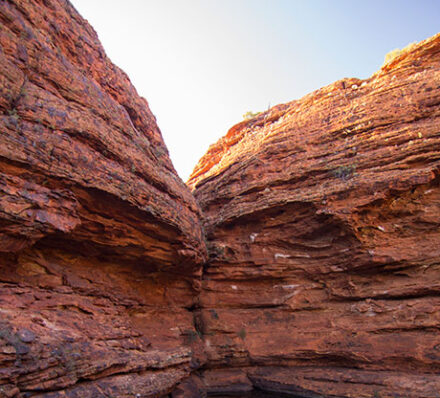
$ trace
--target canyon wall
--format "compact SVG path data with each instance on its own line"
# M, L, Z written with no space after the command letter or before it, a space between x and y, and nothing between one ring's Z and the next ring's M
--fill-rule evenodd
M192 369L190 343L196 333L191 310L197 301L201 270L207 254L200 223L200 211L191 193L175 173L155 120L145 100L139 96L125 74L109 61L94 31L67 0L0 1L0 397L146 397L167 395Z
M210 392L244 392L256 388L308 397L439 397L440 391L440 112L440 34L404 52L367 80L344 79L314 92L300 100L277 106L235 126L207 152L194 170L189 183L202 209L210 259L204 271L197 321L205 343L208 360L203 379Z
M109 61L93 29L66 0L7 0L0 5L0 397L148 397L199 398L211 394L244 394L256 389L305 397L440 397L440 245L440 35L435 36L402 53L367 80L344 79L291 103L279 105L233 127L200 161L189 181L194 197L174 171L153 114L122 71Z

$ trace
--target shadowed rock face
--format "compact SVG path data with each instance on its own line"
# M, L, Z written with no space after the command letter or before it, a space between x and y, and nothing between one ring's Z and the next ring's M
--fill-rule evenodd
M439 34L402 54L367 80L344 79L321 89L297 101L277 106L251 120L236 125L207 152L188 181L202 209L209 248L209 261L204 273L198 318L207 350L208 364L204 379L209 391L248 391L253 385L263 389L309 397L333 396L356 397L437 397L440 390L440 343L438 332L440 323L440 39Z
M0 1L0 372L0 396L89 397L148 397L166 394L189 373L191 356L189 338L196 334L190 309L196 301L206 250L201 232L199 209L191 193L175 173L155 120L145 100L138 95L125 74L108 60L93 30L67 1L62 0Z

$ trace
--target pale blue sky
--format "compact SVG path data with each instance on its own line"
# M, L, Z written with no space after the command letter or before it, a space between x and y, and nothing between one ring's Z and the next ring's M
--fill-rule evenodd
M192 0L71 0L79 12L92 24L112 61L126 71L139 93L147 99L160 127L175 167L181 177L185 180L208 147L228 131L232 125L242 120L242 116L247 110L259 111L276 104L293 100L343 77L366 78L380 68L386 53L395 48L401 48L411 42L422 40L440 32L440 0Z

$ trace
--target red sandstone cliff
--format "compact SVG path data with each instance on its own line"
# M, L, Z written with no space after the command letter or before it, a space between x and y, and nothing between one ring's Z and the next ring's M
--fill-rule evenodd
M196 334L190 309L195 303L206 250L203 242L198 207L190 192L177 176L171 164L159 130L145 100L138 95L125 74L108 60L93 30L66 0L0 1L0 397L35 397L148 397L166 394L189 373L191 356L188 339Z
M291 103L279 105L249 121L236 125L202 158L189 182L204 213L174 171L158 128L145 100L140 98L124 73L108 60L94 32L66 0L8 0L0 4L0 397L162 397L173 391L173 397L201 397L207 392L250 391L253 387L308 397L439 397L440 385L440 285L438 281L440 260L440 36L433 37L401 55L368 80L344 79ZM207 257L200 219L204 225L209 247L209 261ZM198 377L185 379L197 367Z
M440 34L402 54L367 80L345 79L318 90L297 101L277 106L251 120L236 125L208 151L196 167L189 182L202 209L209 248L209 261L204 273L198 320L206 346L209 361L203 378L210 391L249 390L252 385L273 391L295 393L307 397L438 397L440 393L440 105Z

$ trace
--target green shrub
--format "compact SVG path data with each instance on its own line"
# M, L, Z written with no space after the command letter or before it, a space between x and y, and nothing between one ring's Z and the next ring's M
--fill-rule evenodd
M397 57L403 53L412 50L417 44L417 42L413 42L401 49L397 48L389 52L385 55L384 64L385 65L389 63Z
M260 114L262 112L255 112L249 111L244 114L243 113L243 118L244 120L248 120L253 118Z
M347 180L351 178L352 178L355 173L356 169L356 166L352 165L347 165L349 166L340 166L332 170L331 172L333 176L339 178L343 180Z

